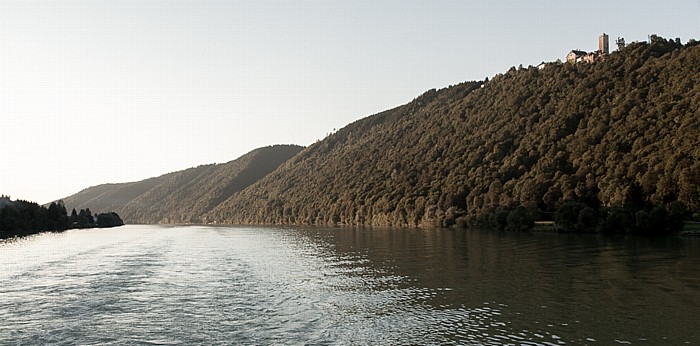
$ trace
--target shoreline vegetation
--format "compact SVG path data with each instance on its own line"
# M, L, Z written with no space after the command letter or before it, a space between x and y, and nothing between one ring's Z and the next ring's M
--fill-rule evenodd
M77 212L74 208L69 216L62 201L53 202L46 207L33 202L18 200L13 201L7 196L2 195L0 199L0 239L26 236L46 232L60 232L71 229L102 228L118 227L125 224L117 213L111 212L93 214L88 207Z
M475 223L479 226L511 231L542 231L588 233L621 233L647 235L670 235L674 234L685 235L700 234L700 223L689 221L695 218L684 204L677 201L670 203L669 207L662 205L629 205L622 207L601 207L599 201L595 201L590 205L582 202L566 201L552 214L547 214L535 209L529 209L521 206L513 209L497 208L493 213L485 215ZM467 221L458 220L460 227L468 227Z

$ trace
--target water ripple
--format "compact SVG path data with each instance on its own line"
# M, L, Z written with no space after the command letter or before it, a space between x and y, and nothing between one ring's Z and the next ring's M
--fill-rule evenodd
M531 285L524 281L517 292L505 288L520 281L503 282L520 271L503 266L487 267L480 260L492 261L491 254L465 245L464 250L470 252L469 263L460 258L441 257L461 242L438 234L421 233L415 247L407 246L411 239L395 239L410 233L392 234L393 243L379 243L381 232L372 234L292 229L131 226L112 230L84 230L48 235L0 245L0 262L5 270L0 271L0 316L5 317L0 327L0 341L11 344L160 345L207 344L438 345L499 345L503 344L550 345L596 343L602 335L577 333L582 329L579 321L561 315L555 324L548 317L550 311L562 308L559 301L527 305L515 297L529 297ZM548 261L536 275L562 275ZM519 255L537 258L535 246L528 242ZM570 258L565 258L560 267L569 268L586 268ZM631 339L612 335L606 341L626 342ZM502 246L506 243L486 239L487 246ZM541 287L545 295L558 291L552 287ZM353 240L349 247L360 251L344 249L346 237ZM585 253L589 251L577 245L572 251ZM420 257L415 251L429 251L428 256ZM483 275L495 270L499 270L499 276ZM402 243L405 248L392 248L394 243ZM452 268L449 276L444 274L444 268ZM497 296L499 301L482 299ZM517 276L521 282L528 277Z

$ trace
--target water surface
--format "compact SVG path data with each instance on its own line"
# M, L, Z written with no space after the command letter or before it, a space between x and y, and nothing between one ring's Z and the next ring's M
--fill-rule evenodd
M57 234L45 234L0 243L0 341L10 344L475 344L697 344L700 339L700 238L605 237L596 235L506 233L471 230L380 230L285 228L128 226L114 229L73 230Z

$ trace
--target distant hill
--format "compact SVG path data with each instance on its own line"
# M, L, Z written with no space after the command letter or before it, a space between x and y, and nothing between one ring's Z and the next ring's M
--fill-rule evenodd
M306 149L275 171L224 201L205 214L204 221L221 223L326 224L393 226L444 226L481 220L500 208L524 207L548 216L566 201L581 201L593 206L666 205L678 201L697 213L700 208L700 47L694 41L685 46L657 38L651 43L633 43L600 62L573 64L551 63L542 68L514 68L485 82L469 82L438 90L431 90L407 104L355 122Z
M115 184L104 184L88 188L68 197L62 199L68 210L75 208L76 210L88 208L94 211L98 211L102 212L118 210L139 196L162 183L167 177L178 172L157 177L135 182Z
M116 211L126 223L198 223L202 214L209 211L233 194L242 190L266 175L303 149L303 147L290 145L277 145L254 150L229 163L204 165L136 182L119 184L107 184L91 187L63 199L67 210L89 208L94 212Z

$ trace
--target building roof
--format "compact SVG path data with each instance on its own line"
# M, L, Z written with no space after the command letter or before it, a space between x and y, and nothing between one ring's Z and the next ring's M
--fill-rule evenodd
M583 56L589 53L586 53L588 52L577 50L572 50L569 54L573 53L577 56Z

